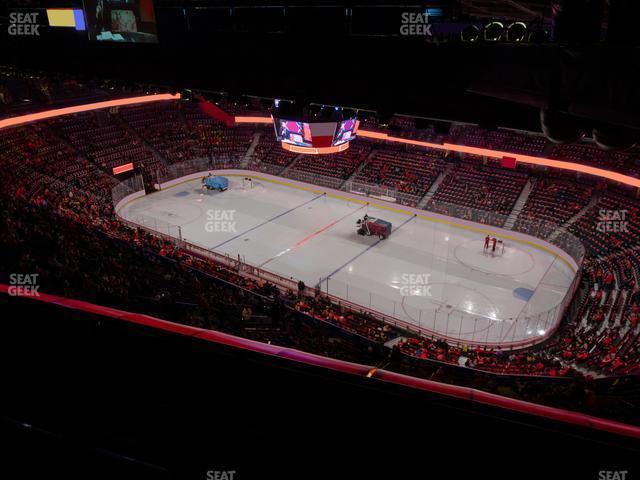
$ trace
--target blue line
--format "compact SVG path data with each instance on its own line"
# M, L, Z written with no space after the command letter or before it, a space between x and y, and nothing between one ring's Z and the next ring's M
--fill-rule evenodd
M327 195L323 193L299 205L292 208L269 219L225 241L215 246L210 248L211 251L218 248L225 244L230 242L258 228L279 218L303 206L308 204L325 195Z
M322 282L325 281L361 256L374 247L379 243L383 241L383 239L379 239L364 250L354 257L349 260L345 263L339 267L327 276L321 279L316 286L321 286ZM417 214L415 214L406 220L396 228L392 230L392 233L396 231L410 221L415 218L416 218Z

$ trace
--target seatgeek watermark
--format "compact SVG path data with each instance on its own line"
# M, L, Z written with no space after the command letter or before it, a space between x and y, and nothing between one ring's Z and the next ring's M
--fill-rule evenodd
M211 209L206 211L205 231L209 233L218 232L236 233L236 223L235 216L236 210L227 210Z
M9 275L9 281L8 294L12 296L31 296L35 297L39 296L39 281L38 283L39 274L36 273L28 274L13 273Z
M8 34L12 36L40 36L38 18L40 12L10 12L9 17Z
M400 287L399 291L401 296L432 296L431 291L430 278L431 274L427 273L405 273L401 275Z
M630 477L628 476L629 470L602 470L598 472L598 480L630 480Z
M628 223L627 216L628 210L624 209L620 210L599 209L598 220L596 224L596 231L603 233L628 233Z
M429 17L427 13L403 12L401 15L401 19L400 34L404 36L432 36L431 25L429 22Z
M206 480L235 480L236 470L208 470L206 473Z

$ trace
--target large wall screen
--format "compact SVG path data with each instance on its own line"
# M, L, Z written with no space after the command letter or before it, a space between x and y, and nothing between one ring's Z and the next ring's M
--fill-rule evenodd
M84 0L84 6L87 22L87 27L90 40L109 42L158 43L156 19L152 0Z

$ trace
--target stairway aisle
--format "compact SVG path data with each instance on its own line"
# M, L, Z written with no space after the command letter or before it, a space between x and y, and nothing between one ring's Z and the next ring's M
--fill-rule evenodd
M448 165L445 169L435 180L423 197L419 201L417 204L417 208L422 209L426 206L428 202L433 196L442 182L454 167L454 165Z
M253 157L256 148L259 143L262 133L258 131L254 133L251 143L241 162L240 167L245 169Z
M532 191L536 181L534 178L530 177L528 181L523 188L512 210L503 227L503 228L508 229L512 229L518 217L525 205Z

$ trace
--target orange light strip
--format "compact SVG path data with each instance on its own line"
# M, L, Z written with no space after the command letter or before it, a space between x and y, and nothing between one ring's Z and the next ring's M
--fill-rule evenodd
M242 116L236 116L234 119L235 123L252 123L269 124L273 121L271 117L262 117Z
M501 159L506 156L514 158L518 162L573 171L596 176L634 187L640 188L640 179L632 177L608 170L576 163L502 151L447 143L441 144L427 142L398 137L394 137L384 133L365 130L358 130L357 136L389 142L400 143L442 150L447 150ZM264 123L271 123L271 117L265 117L236 117L236 121L240 118L245 122ZM303 152L298 153L316 153L314 152Z
M347 150L349 146L348 142L337 146L316 148L312 147L305 147L294 145L288 143L282 142L281 144L283 149L294 153L307 154L328 154L341 152Z
M528 155L505 152L445 143L443 147L447 150L452 150L464 153L469 153L477 155L484 155L499 158L506 156L514 157L519 162L544 166L567 170L572 170L578 172L605 178L621 183L635 187L640 188L640 179L615 172L595 167L575 163L532 156Z
M136 104L168 100L175 100L180 99L180 94L155 94L150 95L127 98L88 104L52 110L0 120L0 129L21 125L27 123L55 117L94 110Z
M442 150L447 150L496 158L507 156L515 158L517 162L568 170L596 176L634 187L640 188L640 179L603 169L570 162L514 153L447 143L439 144L390 136L384 133L363 130L359 130L357 135L366 138L425 147ZM157 94L153 95L134 97L58 109L0 120L0 129L6 128L49 118L99 109L165 100L175 100L180 98L180 94ZM296 153L317 154L336 153L325 149L312 149L283 144L283 148ZM235 123L256 123L267 124L272 122L271 117L254 117L236 116ZM348 143L337 147L328 147L329 150L342 147L339 151L348 149Z
M133 170L134 166L133 163L128 163L120 166L115 167L114 166L112 170L114 175L122 173Z
M639 179L601 168L593 167L576 163L502 151L447 143L439 144L389 136L388 134L363 130L359 130L358 136L392 142L408 144L429 148L452 151L496 158L502 158L506 156L514 158L518 162L555 168L573 171L596 176L604 178L627 185L640 188L640 179Z

